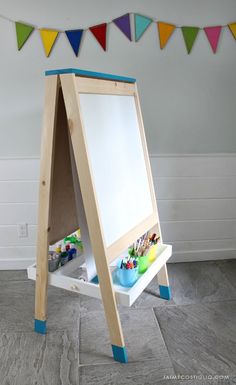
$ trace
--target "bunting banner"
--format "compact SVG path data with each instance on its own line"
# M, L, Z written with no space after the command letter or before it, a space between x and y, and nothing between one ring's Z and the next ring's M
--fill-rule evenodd
M113 22L130 41L132 40L131 33L130 16L130 14L128 13L124 15L113 20Z
M105 23L90 27L89 29L92 33L103 49L105 52L106 50L106 38L107 24Z
M15 25L17 38L17 42L18 50L20 50L23 46L33 31L34 29L34 27L29 25L24 24L20 22L16 22Z
M236 39L236 21L235 23L229 24L228 27L232 34L235 39Z
M59 31L46 29L40 29L40 33L41 37L45 52L46 57L50 57L49 56L57 38Z
M170 38L176 28L176 26L174 25L162 22L157 22L158 32L159 32L160 48L163 49L166 45Z
M134 16L135 24L135 41L137 42L142 36L147 29L153 21L152 19L145 16L143 16L139 14L135 14Z
M216 53L220 36L222 28L221 26L214 26L212 27L205 27L204 30L211 46L213 53Z
M182 32L186 46L186 48L189 55L191 51L194 43L198 34L199 30L199 28L198 27L184 26L182 28L181 26Z
M78 56L80 46L83 33L83 31L82 29L78 29L76 30L69 30L65 31L65 33L75 54L75 56Z
M236 41L236 21L226 25L206 26L202 27L187 25L179 26L174 23L160 21L142 14L130 12L115 18L110 21L84 28L69 29L65 30L60 29L56 30L47 28L39 28L32 25L32 23L15 21L7 17L0 14L0 18L15 24L17 47L20 51L30 37L34 30L39 31L46 57L49 57L59 35L65 34L75 56L78 56L81 49L81 43L87 31L90 31L103 50L107 52L107 36L108 24L114 24L120 32L124 34L127 39L132 42L138 43L152 23L156 24L159 40L160 49L163 50L167 45L171 37L176 30L180 30L186 47L187 53L191 53L197 37L200 31L203 31L206 39L207 39L214 54L217 52L222 30L228 28ZM134 30L134 36L131 35Z

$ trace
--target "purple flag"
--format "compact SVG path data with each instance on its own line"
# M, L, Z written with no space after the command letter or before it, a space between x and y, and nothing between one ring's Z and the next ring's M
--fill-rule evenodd
M130 14L128 13L124 15L113 20L113 21L117 27L121 30L130 41L132 40L131 34L130 19Z

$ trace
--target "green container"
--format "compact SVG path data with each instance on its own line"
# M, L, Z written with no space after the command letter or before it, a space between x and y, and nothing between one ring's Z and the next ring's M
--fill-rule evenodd
M142 274L148 269L149 265L149 260L147 255L143 256L140 256L138 259L138 264L139 270L137 271L141 274Z

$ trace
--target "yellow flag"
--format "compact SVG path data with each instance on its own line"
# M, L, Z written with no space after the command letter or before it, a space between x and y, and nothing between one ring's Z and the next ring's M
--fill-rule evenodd
M174 31L176 27L175 25L169 24L162 22L158 22L157 24L158 28L160 44L160 48L163 49L167 43L170 37Z
M57 37L59 33L59 31L46 29L39 29L40 33L46 56L48 57L50 55L52 48L55 43Z
M235 39L236 39L236 23L231 23L233 24L229 24L228 26L231 32Z

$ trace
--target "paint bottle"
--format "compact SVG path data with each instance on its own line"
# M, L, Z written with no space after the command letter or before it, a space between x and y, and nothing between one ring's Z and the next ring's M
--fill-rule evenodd
M69 255L67 251L63 251L60 255L61 266L63 266L67 263L69 259Z
M69 261L75 258L77 254L77 250L74 244L72 242L70 245L70 248L68 252L69 256Z

